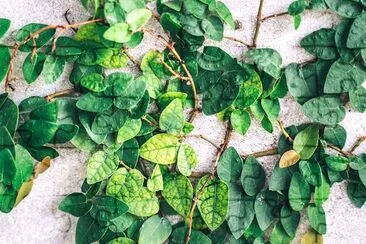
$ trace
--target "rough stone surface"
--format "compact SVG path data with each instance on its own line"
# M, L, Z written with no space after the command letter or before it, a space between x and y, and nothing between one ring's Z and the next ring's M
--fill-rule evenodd
M85 160L87 155L72 149L60 149L61 156L55 160L49 170L38 178L30 195L23 201L9 214L0 214L0 243L20 244L25 243L74 243L76 219L57 210L58 204L65 195L79 190L85 174ZM282 55L284 65L294 62L301 62L313 58L299 47L299 41L307 34L322 27L332 27L339 21L337 17L328 12L306 12L303 18L303 23L297 32L293 27L292 17L283 16L268 20L262 24L258 39L258 46L274 48ZM359 209L355 208L347 197L344 184L338 184L333 187L329 200L325 205L328 227L324 243L362 243L366 238L366 207ZM63 13L70 9L70 21L80 21L88 17L77 0L17 0L15 1L2 1L0 12L0 17L12 19L12 32L28 23L33 22L52 24L66 24ZM241 22L242 28L237 31L227 31L226 35L235 37L249 43L251 42L259 0L224 0L232 12L235 18ZM279 135L278 129L272 135L262 130L258 122L254 121L246 136L233 135L230 145L234 146L243 154L259 151L270 148L276 145ZM30 86L20 79L12 83L16 91L9 95L18 102L31 95L44 95L70 87L68 80L68 71L56 83L46 86L41 79L34 84ZM196 128L193 134L203 134L219 145L224 135L224 125L213 116L205 116L199 115L195 121ZM357 113L348 109L347 118L341 123L348 132L346 148L350 148L352 144L360 135L366 135L366 114ZM281 100L281 113L280 117L286 125L297 124L308 121L300 111L300 106L290 97ZM209 144L198 139L190 138L189 142L197 149L199 156L199 165L195 171L207 171L212 163L215 155L215 149ZM271 1L267 0L264 5L263 16L284 12L291 0L283 0ZM132 55L138 59L150 48L161 48L160 44L147 37L138 49L131 51ZM220 44L227 52L241 59L246 49L236 43L229 41L224 41ZM267 157L259 160L266 169L269 177L277 157ZM304 213L297 237L293 242L299 244L301 235L306 231L308 224ZM16 74L21 78L20 65L24 56L20 55L16 67ZM150 21L149 28L156 30L160 30L154 21ZM366 142L357 152L366 152ZM8 37L5 41L11 41L12 37ZM132 66L128 69L137 72ZM4 91L1 85L0 92Z

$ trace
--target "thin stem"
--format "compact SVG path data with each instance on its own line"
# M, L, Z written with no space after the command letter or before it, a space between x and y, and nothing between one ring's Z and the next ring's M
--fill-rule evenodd
M128 58L134 65L138 67L141 72L141 70L140 63L131 55L129 53L127 48L123 48L123 51Z
M283 13L279 13L267 16L261 19L261 22L263 22L269 19L278 17L290 14L287 12L281 12Z
M366 136L363 136L359 138L358 139L354 144L350 150L347 152L350 153L352 154L366 139Z
M33 48L32 55L36 54L37 48L35 40L39 37L40 34L46 31L54 29L56 30L59 29L63 30L60 32L62 33L70 29L78 27L84 25L104 21L104 19L93 19L95 20L91 20L78 23L62 25L49 25L42 28L34 32L30 33L29 37L27 38L23 41L19 43L14 44L12 48L12 50L9 67L5 80L5 91L8 89L10 81L13 79L14 65L13 63L16 56L19 50L19 48L27 43L32 40L33 42ZM55 44L59 36L57 34L53 41L53 48L51 49L55 49Z
M221 148L209 139L206 137L202 135L186 135L183 137L187 138L188 137L192 137L201 139L209 143L217 149L219 150Z
M163 59L164 58L161 58L161 62L168 70L173 76L173 78L179 78L179 79L188 81L190 80L189 77L185 77L178 73L179 72L174 71L172 67L167 64Z
M203 190L207 185L209 181L213 179L216 173L217 168L219 160L221 156L226 149L230 140L232 132L232 128L230 124L227 127L225 135L224 140L217 153L215 162L211 170L211 172L204 183L203 183L201 188L197 191L195 198L194 196L192 207L190 211L189 218L188 230L185 242L185 244L188 244L189 242L192 231L193 219L194 211L197 205L203 191Z
M291 138L291 137L286 130L282 121L278 120L277 122L278 122L281 132L285 137L288 141L293 142L293 138Z
M262 157L275 155L279 154L279 153L277 148L273 148L269 149L262 151L249 154L245 155L242 155L242 158L246 159L247 157L252 156L256 158Z
M57 97L59 97L71 94L74 92L74 91L73 87L72 89L69 89L61 91L56 92L51 94L44 97L47 101L51 101L53 99Z
M254 47L258 46L257 45L257 41L259 33L259 30L262 22L261 20L262 16L262 12L264 3L264 0L260 0L259 6L256 19L256 23L254 35L252 45Z
M245 42L234 37L224 36L224 38L231 41L236 42L242 45L247 47L248 48L252 48L252 45L249 44Z
M346 151L344 151L340 148L332 144L327 144L327 148L328 147L334 150L347 157L349 157L353 156L352 153L350 153Z

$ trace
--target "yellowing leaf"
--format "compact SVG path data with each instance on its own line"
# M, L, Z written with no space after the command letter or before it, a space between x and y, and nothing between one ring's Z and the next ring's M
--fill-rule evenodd
M284 168L289 167L297 163L300 159L300 155L294 150L290 150L286 152L281 156L280 162L279 164L280 168Z
M177 155L179 147L179 142L178 138L172 135L168 134L157 134L151 138L141 146L140 151L140 155L142 158L157 164L171 164L175 163L177 159Z

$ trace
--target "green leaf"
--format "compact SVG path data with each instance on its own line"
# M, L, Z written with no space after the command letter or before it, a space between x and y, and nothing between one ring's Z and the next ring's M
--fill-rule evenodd
M350 48L365 48L366 46L366 41L365 28L366 28L364 24L366 19L366 13L362 13L361 15L356 18L351 27L347 41L347 47Z
M82 48L81 43L69 37L63 36L59 36L61 37L57 38L55 52L56 56L77 56L82 54L83 52Z
M150 216L156 214L159 210L159 203L157 198L154 192L150 192L146 187L143 187L144 180L144 176L138 170L132 169L128 172L125 168L121 168L116 171L109 180L107 185L106 194L115 197L120 200L124 202L128 205L130 213L139 216Z
M16 172L12 182L12 185L14 189L18 190L24 182L27 182L32 177L34 160L27 150L21 146L17 144L16 146L15 144L15 158L14 163L16 170L15 169Z
M146 84L146 88L150 97L154 99L160 98L162 94L163 87L163 83L161 82L159 78L157 78L154 74L145 72L142 76L141 76L137 78L143 80ZM163 94L164 95L167 93Z
M151 11L145 8L140 8L142 9L135 9L127 14L126 19L127 24L129 25L129 29L134 32L140 30L143 26L147 24L152 15Z
M181 244L185 243L186 238L188 230L188 228L186 227L181 227L174 229L174 230L171 236L170 242L176 244ZM206 236L206 235L199 231L194 229L192 229L192 230L189 242L187 243L192 244L211 244L212 242L209 237Z
M325 234L326 232L326 218L324 210L321 206L318 207L312 204L308 206L308 216L309 222L311 227L320 234Z
M331 67L328 74L325 82L324 91L326 93L337 93L348 92L355 89L363 83L366 76L366 68L358 63L350 64L345 64L340 61L336 61Z
M160 117L159 122L159 126L162 130L167 132L168 133L176 135L180 134L183 128L185 120L182 101L178 98L176 98L162 111Z
M0 60L0 81L2 81L5 77L7 75L10 63L10 59L11 59L10 55L10 51L8 47L2 46L0 44L0 56L2 57Z
M163 190L163 177L161 172L160 167L159 165L156 165L150 177L147 182L147 187L149 191L154 192L160 191Z
M65 64L65 60L63 57L59 57L51 55L46 57L43 67L42 74L44 78L45 82L49 84L55 82L61 75L64 69Z
M0 38L2 38L9 29L10 25L11 25L11 21L9 19L1 18L0 19Z
M182 216L187 217L190 213L193 196L193 188L191 183L188 178L182 175L178 174L165 174L164 177L164 188L162 194L164 198L170 206Z
M8 149L11 151L12 155L15 155L15 147L14 149L15 143L12 137L6 127L2 126L0 126L0 150L7 148Z
M345 144L347 136L347 132L346 131L341 125L336 125L334 126L327 126L324 128L323 137L326 142L334 145L340 148L343 148Z
M302 210L309 202L311 198L311 194L310 187L306 180L305 179L299 172L295 172L292 177L290 184L288 195L290 205L293 210L298 211Z
M241 183L246 194L250 196L254 196L261 190L264 185L265 181L265 172L262 166L254 157L251 156L247 158L246 159L244 163L241 175Z
M245 195L241 187L234 183L229 183L229 203L227 221L229 227L231 232L236 239L239 239L243 235L244 231L250 224L253 220L255 215L254 208L254 204L255 198Z
M80 80L80 84L84 87L92 91L97 92L101 92L105 90L106 88L106 86L104 82L104 78L101 74L95 73L94 74L90 74L86 76L85 76Z
M245 135L250 126L251 122L250 114L246 111L240 110L236 110L231 113L230 121L234 130L239 133L243 135Z
M363 153L358 156L351 157L350 160L350 165L349 163L350 168L354 169L359 171L359 176L360 174L361 181L363 181L361 177L361 169L362 171L365 167L366 169L366 154ZM365 177L365 181L366 183L366 179Z
M113 101L111 98L103 97L97 97L92 94L92 93L88 93L84 95L77 101L76 105L79 109L90 112L94 112L98 113L103 112L109 109L113 105Z
M145 6L145 1L143 0L132 0L134 1L128 0L119 0L119 2L124 11L128 13L135 9L144 8Z
M97 151L88 159L87 164L87 180L88 184L93 184L99 182L108 178L115 172L119 164L119 160L117 156L112 154L107 154L106 152L102 151Z
M222 70L229 65L233 63L234 60L231 56L221 49L217 47L211 46L205 46L203 51L202 53L198 55L197 60L198 65L202 68L209 71L213 71Z
M119 23L124 22L125 18L125 13L121 6L119 2L109 1L107 1L104 6L104 15L108 23L111 25Z
M301 19L302 21L301 16L302 15L298 15L294 16L294 27L296 31L299 27L301 23Z
M14 135L17 127L18 126L19 112L18 106L10 99L6 97L9 95L5 93L0 95L0 126L5 126L10 134L10 135Z
M280 107L279 100L277 99L273 100L269 99L261 99L261 105L266 115L266 116L270 122L276 122L280 112Z
M66 212L76 217L80 217L85 215L90 211L92 207L92 203L88 201L85 195L81 193L72 193L64 198L60 204L58 208L60 210L64 212Z
M314 195L314 202L316 206L320 206L328 199L330 192L330 185L328 182L328 181L324 175L322 173L321 178L321 182L320 186L316 186L315 188Z
M235 28L235 24L234 20L230 11L224 3L220 1L217 1L216 4L216 9L215 9L220 18L227 24L231 27L230 28L234 30Z
M271 234L270 239L270 243L277 243L286 244L290 244L293 237L290 237L286 232L284 228L280 222L277 222L277 223L274 228Z
M191 14L200 19L202 19L206 16L206 12L208 8L206 4L203 3L198 0L187 0L183 2L185 8L187 12Z
M307 36L301 40L300 44L305 50L318 58L324 59L327 60L332 60L337 58L339 54L338 53L335 41L335 31L334 29L330 29L322 28L322 29L315 31Z
M309 5L307 1L301 0L296 0L291 3L288 8L288 13L293 16L296 16L304 12L306 7Z
M349 96L352 107L357 111L363 113L366 109L366 89L361 86L358 87L358 88L349 92Z
M246 81L241 84L239 94L234 103L234 105L238 107L240 109L245 109L251 106L260 96L262 94L263 88L262 82L257 72L253 71L249 80Z
M121 148L123 151L122 161L129 166L133 168L136 166L139 156L139 145L136 139L132 139L123 143L122 148Z
M141 146L140 151L140 155L142 158L157 164L171 164L175 163L177 159L177 155L179 148L179 140L175 136L168 134L157 134L151 138Z
M178 152L177 161L177 165L179 172L186 176L188 176L192 173L192 169L195 168L198 163L198 159L196 153L192 147L188 144L181 144L181 145Z
M322 174L320 166L316 161L311 162L302 160L302 161L299 162L299 169L301 173L308 183L314 186L320 186L322 182Z
M17 169L15 165L14 159L9 149L5 148L5 149L0 150L0 183L6 185L10 185L14 178L16 174L16 169Z
M158 216L159 215L154 215L145 221L141 227L140 230L139 238L138 243L145 244L159 244L163 243L167 240L170 235L172 231L172 227L170 223L166 218Z
M279 79L281 75L281 69L282 59L280 55L276 50L267 48L258 48L260 49L255 49L248 51L246 55L251 62L257 65L259 70L262 70L271 76L277 79Z
M228 147L224 152L221 157L219 161L217 172L218 175L221 180L225 182L230 186L231 184L229 183L235 183L239 182L240 178L242 172L243 162L240 156L237 151L232 147Z
M75 240L76 244L84 244L91 243L97 241L98 241L103 237L106 232L108 228L107 226L103 226L99 225L98 221L90 216L91 215L87 214L79 218L76 228L76 233Z
M327 165L331 170L336 171L343 171L347 169L350 162L350 161L348 158L340 156L329 156L325 158Z
M345 110L339 97L333 96L321 96L308 101L302 106L302 110L306 116L316 122L327 125L334 125L338 123L344 119L345 115Z
M58 107L56 101L52 101L54 102L45 103L44 105L41 105L33 109L29 115L30 120L31 119L38 120L42 120L51 122L55 122L57 121Z
M38 53L34 55L31 52L26 58L22 66L23 76L27 83L30 84L34 82L39 76L42 72L44 63L46 59L46 55L42 53Z
M223 24L219 18L214 16L209 16L201 21L201 26L205 34L211 39L217 41L221 41L223 38Z
M128 112L124 110L121 110L113 108L111 109L106 111L102 113L96 115L93 121L92 126L92 132L96 134L107 134L111 133L116 132L123 126L127 123L128 119Z
M313 155L316 150L318 146L319 136L319 126L317 125L310 125L303 130L298 133L294 139L293 148L296 152L300 154L301 159L309 159Z
M122 68L126 66L129 60L126 54L120 49L113 49L109 48L109 49L104 48L100 48L95 50L96 59L95 63L105 68Z
M20 50L28 52L32 51L33 47L34 47L34 43L37 48L39 48L45 45L54 35L56 30L54 29L49 29L41 32L34 40L30 38L30 35L39 30L46 27L47 25L35 23L30 23L20 28L16 34L16 40L18 43L22 43L27 40L28 40L25 44L20 47Z
M135 244L135 241L131 239L124 237L119 237L117 238L112 240L107 243L109 244Z
M115 106L121 109L129 109L137 105L138 103L142 98L145 92L146 88L146 84L144 81L140 80L137 79L137 80L129 82L125 88L121 93L115 100L114 102Z
M133 86L133 76L128 73L116 72L109 75L105 78L105 83L107 86L106 90L104 91L105 95L114 97L121 96L124 92L127 89L131 86Z
M118 23L113 25L104 33L103 37L108 40L111 41L119 43L125 43L130 41L132 36L132 31L131 33L130 26L126 23Z
M118 133L116 141L119 144L121 144L133 138L137 135L141 128L142 124L141 119L127 119L125 123L123 125L118 131Z
M9 187L2 183L0 183L0 211L5 213L9 213L13 208L15 204L17 195L17 193L13 188Z
M267 190L268 191L263 191L257 194L254 206L256 215L256 218L258 222L258 224L261 230L264 231L271 225L273 221L276 216L276 205L278 201L278 196L276 192L269 191Z
M363 9L361 4L357 2L350 0L325 0L326 3L329 7L331 9L341 16L343 17L350 18L354 18L361 14Z
M93 197L98 193L100 189L102 184L101 182L94 184L89 184L87 183L87 179L85 179L81 187L81 191L86 194L84 195L89 199Z
M353 22L353 21L348 20L344 20L336 27L335 40L336 46L337 44L337 49L340 55L341 60L346 63L353 63L359 55L360 54L360 50L351 49L347 48L347 41L349 34L350 29Z
M347 186L347 194L351 201L357 208L361 208L364 204L366 201L366 186L363 185L363 184L356 182L349 182Z
M27 120L25 123L18 128L18 133L19 133L21 137L21 141L23 145L29 145L37 147L37 146L41 146L49 142L53 139L58 127L56 123L49 122L41 120Z
M296 211L293 211L290 207L284 206L282 206L280 213L280 221L284 230L290 237L294 238L296 234L296 231L300 221L300 213Z
M196 193L201 192L199 200L197 204L198 209L202 217L210 230L214 230L218 228L224 221L226 217L228 209L228 186L224 182L219 180L215 178L212 179L208 176L204 176L198 181L196 188Z
M109 196L96 196L90 200L93 204L93 206L89 213L93 218L97 219L100 224L103 225L107 224L110 220L114 219L127 213L128 209L127 205L121 201L113 197Z

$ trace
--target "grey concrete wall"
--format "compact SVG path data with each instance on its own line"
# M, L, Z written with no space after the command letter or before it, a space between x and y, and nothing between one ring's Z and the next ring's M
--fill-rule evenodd
M50 169L38 178L30 195L15 209L9 214L0 214L0 243L18 244L25 243L74 243L76 219L57 210L57 207L63 196L75 191L78 191L85 175L85 163L86 155L72 149L64 149L60 151L61 156L54 161ZM307 12L304 16L300 30L294 31L291 17L285 16L269 20L262 25L257 44L261 47L272 47L281 53L285 65L292 62L301 62L312 58L299 47L299 40L307 34L322 27L330 27L337 23L338 18L330 13L322 12ZM366 207L359 209L355 208L347 197L344 184L336 184L332 189L330 198L325 205L328 227L328 231L325 237L325 242L330 244L363 243L366 238ZM77 0L14 0L10 1L1 0L0 17L12 19L12 32L29 22L36 22L50 24L65 24L63 13L69 8L71 12L71 19L76 21L86 19L87 15ZM235 32L229 31L225 34L248 42L251 41L259 0L224 0L231 10L235 18L242 23L242 29ZM276 129L273 134L266 133L254 120L253 124L246 136L234 135L230 143L242 153L249 153L273 147L277 142L280 132ZM50 85L45 85L41 79L29 87L20 79L12 83L16 90L9 95L18 102L31 95L44 95L70 87L67 80L67 71L58 81ZM200 115L195 121L196 128L193 134L203 134L219 145L224 135L224 125L216 120L215 116L204 116ZM357 113L349 109L346 118L341 124L348 130L347 149L360 135L366 135L366 114ZM301 113L299 105L289 96L281 101L281 113L280 117L286 125L297 124L308 121L306 117ZM215 155L215 150L212 146L196 139L188 140L198 151L200 163L196 171L207 171L212 163ZM265 0L263 16L265 16L285 11L291 0ZM231 54L239 58L245 53L246 49L230 41L225 41L219 45ZM150 39L146 39L140 49L131 51L132 55L139 59L148 48L160 48L159 44ZM260 158L269 175L278 157ZM307 219L303 216L301 225L294 243L299 243L300 237L307 227ZM16 73L21 78L20 63L18 61ZM154 29L159 27L152 20L149 27ZM358 151L366 151L366 143ZM0 92L3 92L3 85L0 85ZM25 58L20 55L19 60ZM130 67L133 71L137 69Z

